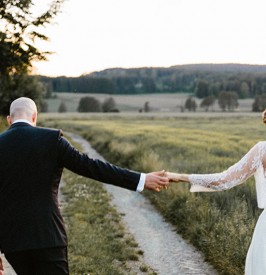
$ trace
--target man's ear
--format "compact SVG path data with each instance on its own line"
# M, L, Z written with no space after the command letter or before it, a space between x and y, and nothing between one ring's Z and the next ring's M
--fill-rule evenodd
M10 126L12 124L12 120L10 116L8 114L7 119L7 121Z
M36 127L37 119L37 112L34 112L32 116L32 122Z

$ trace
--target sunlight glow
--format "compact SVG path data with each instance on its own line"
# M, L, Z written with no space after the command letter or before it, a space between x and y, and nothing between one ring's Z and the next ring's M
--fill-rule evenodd
M36 73L54 76L58 75L75 76L94 71L115 67L131 68L136 67L167 67L181 64L202 63L229 63L266 64L266 18L264 14L266 4L264 0L227 0L221 1L203 0L102 0L68 0L64 5L62 13L56 19L57 24L48 27L46 31L50 39L49 43L40 43L40 48L57 53L49 57L49 62L40 62L35 65Z

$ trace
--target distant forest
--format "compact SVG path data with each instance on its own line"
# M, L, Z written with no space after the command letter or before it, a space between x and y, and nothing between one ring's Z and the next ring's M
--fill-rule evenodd
M47 88L49 93L54 92L89 93L122 94L137 94L160 93L192 93L199 98L205 98L209 96L217 97L222 92L235 92L239 98L254 98L257 96L266 94L266 66L262 65L221 64L200 64L196 65L180 65L167 68L148 68L150 67L129 69L119 68L108 69L77 77L52 77L40 76L40 80L44 83Z

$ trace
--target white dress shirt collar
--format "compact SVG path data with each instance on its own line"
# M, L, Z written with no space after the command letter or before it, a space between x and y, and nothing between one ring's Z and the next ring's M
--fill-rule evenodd
M31 125L33 125L31 122L25 119L19 119L15 120L12 124L13 124L21 122L27 123Z

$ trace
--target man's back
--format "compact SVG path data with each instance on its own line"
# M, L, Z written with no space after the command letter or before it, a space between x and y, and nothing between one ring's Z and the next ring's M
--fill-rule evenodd
M57 197L58 187L62 171L62 167L60 167L58 157L58 143L60 135L60 131L34 127L26 123L19 122L12 125L7 131L0 135L0 217L0 250L4 252L16 251L46 247L66 246L66 235L62 218L59 212Z
M141 191L145 188L158 191L169 182L163 177L164 171L151 173L145 175L116 166L106 162L91 158L75 149L67 140L63 138L60 131L40 128L36 128L37 118L37 107L33 100L24 96L13 101L10 106L10 113L7 117L8 122L11 126L7 131L0 135L0 251L4 252L7 259L17 273L22 275L43 274L53 274L68 275L67 240L63 221L58 206L58 187L62 172L64 167L80 175L103 182L113 184L131 190ZM0 274L3 269L0 261Z

